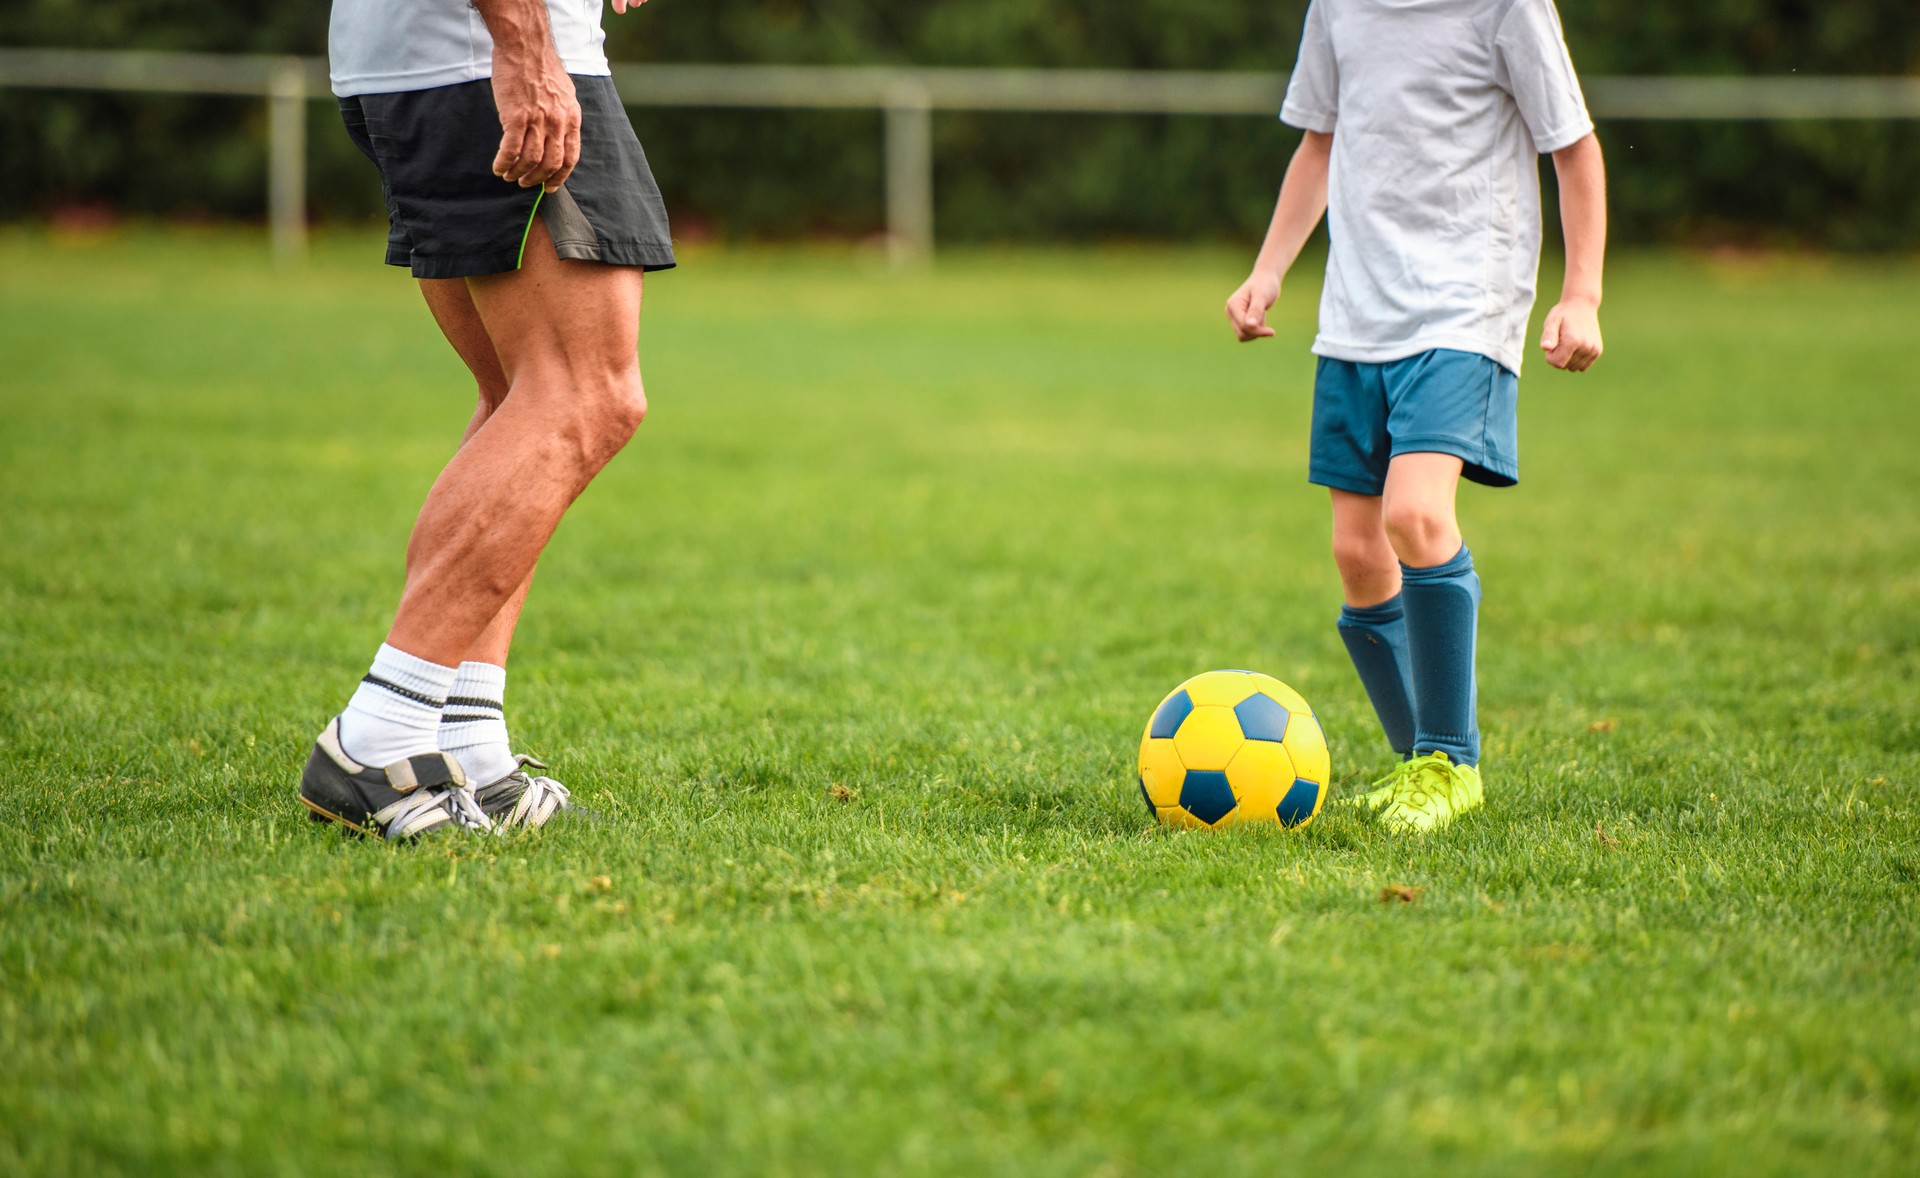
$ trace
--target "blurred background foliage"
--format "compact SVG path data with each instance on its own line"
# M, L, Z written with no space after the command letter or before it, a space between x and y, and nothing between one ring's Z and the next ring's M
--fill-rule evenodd
M638 14L606 19L615 60L1270 70L1290 68L1306 0L656 0ZM1262 228L1296 133L1263 119L943 114L936 121L940 236L948 240L1246 239ZM1920 246L1920 122L1902 123L1606 123L1601 128L1613 167L1617 238L1621 241L1814 245L1853 250ZM252 100L0 90L0 219L97 211L173 217L258 217L263 213L265 115ZM881 225L881 125L878 113L668 110L640 107L632 111L684 234L747 238L869 235ZM1920 23L1913 0L1700 0L1664 5L1635 0L1563 0L1561 8L1576 61L1585 74L1912 74L1920 71ZM327 6L322 0L7 0L0 8L0 45L318 54L325 50ZM329 104L312 104L312 210L324 220L378 215L378 182L340 130Z

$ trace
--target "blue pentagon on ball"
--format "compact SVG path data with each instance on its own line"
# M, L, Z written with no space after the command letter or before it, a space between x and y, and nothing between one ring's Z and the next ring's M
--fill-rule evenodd
M1188 693L1183 690L1176 692L1165 700L1154 713L1149 728L1149 738L1171 738L1176 734L1181 724L1193 710L1194 706Z
M1181 807L1205 824L1214 825L1233 811L1237 805L1237 799L1225 773L1218 771L1202 771L1188 770L1183 781L1180 799Z
M1264 693L1256 693L1237 705L1234 710L1246 739L1280 743L1284 742L1291 714L1283 705Z

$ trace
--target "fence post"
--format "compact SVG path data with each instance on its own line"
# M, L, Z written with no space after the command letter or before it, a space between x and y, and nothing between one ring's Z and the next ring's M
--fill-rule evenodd
M305 255L307 242L306 182L306 79L303 63L297 58L278 59L271 69L268 100L269 112L269 214L272 248L276 262L283 265L297 264Z
M932 99L926 88L916 81L903 80L888 88L885 117L886 145L887 210L890 255L896 268L922 263L932 258L935 242L932 125Z

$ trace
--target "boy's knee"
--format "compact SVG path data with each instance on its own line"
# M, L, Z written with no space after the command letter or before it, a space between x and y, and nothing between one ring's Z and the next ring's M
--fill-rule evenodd
M1343 579L1349 581L1379 572L1383 565L1391 569L1392 552L1378 535L1345 535L1336 533L1333 539L1332 552L1337 567Z
M1416 499L1389 501L1385 511L1385 524L1387 535L1400 561L1412 567L1424 567L1443 562L1451 557L1459 544L1458 525L1450 513L1433 504Z

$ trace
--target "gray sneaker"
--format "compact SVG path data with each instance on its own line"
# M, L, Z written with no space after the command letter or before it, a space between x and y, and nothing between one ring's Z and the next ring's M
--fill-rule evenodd
M335 821L368 836L401 841L452 827L491 833L494 826L477 802L456 759L440 753L418 755L382 769L361 765L343 750L339 736L339 720L337 716L319 736L302 776L298 795L314 821Z
M517 754L515 770L499 780L476 788L473 793L481 809L501 830L540 827L562 814L570 816L590 816L587 812L572 804L570 792L564 785L548 777L531 775L527 769L545 770L547 766L532 757Z

